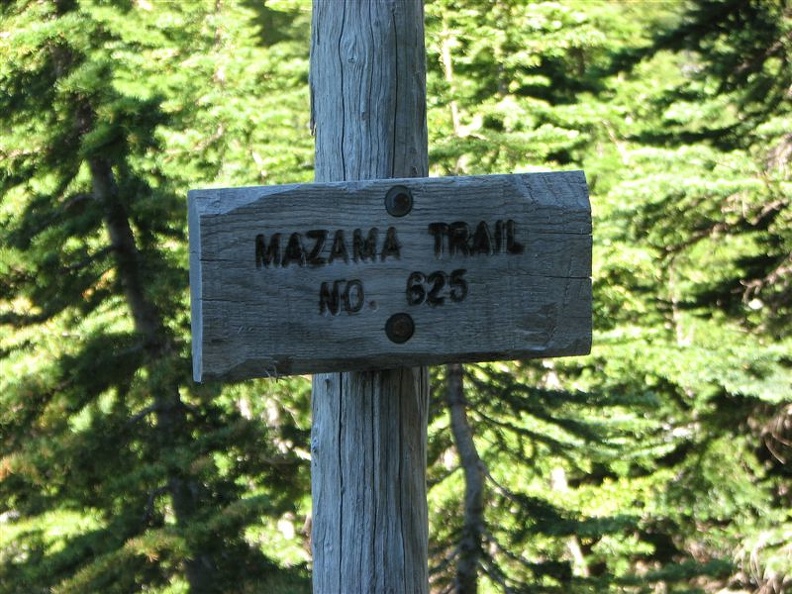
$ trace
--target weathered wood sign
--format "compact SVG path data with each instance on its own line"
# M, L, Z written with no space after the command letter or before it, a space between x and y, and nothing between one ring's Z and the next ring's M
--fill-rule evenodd
M568 172L436 178L418 178L225 189L192 190L189 195L190 269L194 373L197 381L448 363L586 354L591 346L591 215L584 173Z

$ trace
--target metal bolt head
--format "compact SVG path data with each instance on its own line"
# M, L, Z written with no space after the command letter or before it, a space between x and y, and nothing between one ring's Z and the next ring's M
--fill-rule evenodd
M399 185L391 188L387 193L385 199L385 206L387 211L391 216L400 217L407 215L411 211L413 203L412 195L409 189L404 186Z
M414 321L410 315L405 313L398 313L391 316L387 321L385 327L386 334L391 341L398 344L404 343L410 339L414 333L415 327Z

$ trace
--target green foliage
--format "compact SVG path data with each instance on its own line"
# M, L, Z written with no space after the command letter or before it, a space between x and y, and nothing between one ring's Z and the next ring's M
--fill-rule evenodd
M558 166L584 167L590 183L594 213L595 348L589 358L469 369L469 422L475 426L480 454L490 473L482 588L552 591L685 591L778 588L789 582L789 549L779 548L779 534L788 532L789 449L789 387L792 383L789 304L790 236L789 102L779 101L789 89L790 13L784 2L613 3L435 2L428 7L436 102L430 116L434 165L437 172L498 172ZM445 464L431 495L442 519L435 524L437 583L451 584L460 505L457 467L439 410L432 451ZM548 572L534 565L542 559L567 565ZM551 485L563 476L568 489L558 494ZM495 118L496 106L502 106L510 118ZM749 549L755 566L746 570Z
M256 183L272 177L289 181L306 176L294 162L283 162L286 143L292 160L306 160L311 141L294 142L297 129L307 130L306 82L293 73L306 71L306 15L292 6L274 14L268 7L221 6L212 2L191 3L19 2L5 3L0 13L0 118L4 132L1 142L0 270L4 278L0 307L0 442L0 532L1 592L190 592L250 591L270 582L305 584L304 559L292 560L295 571L279 570L247 533L265 517L306 514L307 466L294 444L305 442L307 420L292 411L307 408L305 382L230 387L222 392L190 382L184 194L189 186L214 183ZM257 27L275 18L282 26L277 43L263 44L268 32Z
M584 168L594 209L594 348L590 357L468 366L464 403L485 478L480 573L480 592L782 592L792 581L790 474L792 457L792 210L791 17L789 3L779 0L611 1L433 0L426 5L430 147L433 174L501 173L551 168ZM188 187L309 181L312 173L307 74L310 14L306 0L195 2L64 0L50 3L16 0L0 6L0 541L0 594L47 592L300 592L308 590L309 386L305 378L198 386L190 381L185 198ZM432 578L436 591L452 590L462 533L465 484L437 369L429 439Z

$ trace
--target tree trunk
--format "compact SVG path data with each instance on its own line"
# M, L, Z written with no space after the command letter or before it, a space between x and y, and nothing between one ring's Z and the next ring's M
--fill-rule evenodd
M481 544L485 525L484 520L484 466L478 454L473 437L473 432L468 422L464 392L464 367L460 364L451 364L446 367L447 371L447 401L449 409L450 423L456 447L465 476L464 520L458 547L458 556L455 580L455 593L460 594L475 594L478 590L478 570L482 552Z
M93 157L88 159L94 197L101 206L105 225L114 254L117 272L137 333L141 338L146 355L145 363L150 379L149 385L156 413L158 440L163 451L171 450L191 439L185 407L178 390L178 383L172 369L172 347L160 312L146 294L141 272L140 255L127 212L121 200L120 192L110 162L100 157ZM171 467L168 471L167 489L178 525L187 528L199 512L204 487L181 468ZM191 594L210 594L217 591L215 566L211 554L194 550L184 565Z
M425 368L406 368L382 371L315 375L313 389L312 465L314 592L323 594L343 592L428 592L428 525L425 475L428 408L428 376ZM316 137L316 181L331 181L426 176L428 171L426 118L423 7L421 0L314 0L311 58L312 121Z

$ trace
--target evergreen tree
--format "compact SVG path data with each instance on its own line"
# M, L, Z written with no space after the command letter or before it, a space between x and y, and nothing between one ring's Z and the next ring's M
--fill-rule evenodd
M0 118L2 122L0 186L0 272L3 276L0 317L1 370L0 549L1 592L249 591L275 587L280 578L251 533L262 517L293 513L306 489L305 464L293 453L279 450L292 431L304 432L304 421L290 421L283 406L272 410L282 426L269 429L260 411L269 401L251 404L255 386L225 390L193 385L190 379L185 228L185 189L217 180L254 183L286 169L291 177L302 175L292 162L284 168L277 144L291 144L290 159L298 161L308 145L306 109L283 111L294 98L287 89L304 85L305 56L296 52L289 23L306 19L295 7L254 12L238 4L80 1L34 2L19 0L0 7ZM281 112L267 92L276 63L283 76L277 83ZM280 20L280 42L255 24ZM266 151L264 134L274 145Z
M660 29L650 45L633 52L619 52L613 66L622 70L616 103L625 116L615 132L626 169L620 181L602 187L608 244L602 255L601 282L611 330L599 366L610 375L614 359L632 360L635 374L663 397L657 420L665 419L667 439L675 448L657 462L673 472L675 480L661 495L669 511L646 522L648 529L674 546L669 550L679 558L737 561L728 583L732 588L779 592L789 585L792 561L786 544L789 532L789 423L792 344L789 339L790 233L790 103L788 97L792 76L792 10L787 2L700 1L690 4L673 26ZM647 82L662 72L662 84L650 87Z
M479 173L560 165L585 167L589 178L595 215L595 345L591 358L476 368L467 378L484 375L488 381L466 383L467 426L475 427L479 466L488 470L479 554L482 574L504 591L513 588L638 591L737 588L783 588L790 573L788 511L789 354L788 326L789 190L789 79L790 14L785 2L748 2L642 3L470 3L434 13L435 83L440 99L431 117L447 138L435 142L434 162L446 171ZM464 508L457 464L464 464L464 442L456 441L460 462L448 457L451 442L439 407L434 451L447 468L437 467L437 579L454 586L448 572L463 554L466 525L450 518ZM555 573L540 569L546 561L562 562ZM508 502L506 515L492 505ZM516 58L521 47L536 50Z
M491 173L581 167L587 172L594 210L595 345L591 357L437 369L429 444L433 583L438 591L635 592L784 591L792 574L789 477L792 454L790 263L792 16L785 0L607 1L434 0L427 4L430 147L433 174ZM308 514L308 389L304 379L197 386L190 381L185 194L190 187L308 181L312 174L307 88L308 2L296 0L169 3L160 1L16 0L0 6L0 534L0 592L305 592L307 553L293 534Z
M646 448L632 454L624 445L642 441L650 429L641 417L655 403L651 395L612 393L580 379L580 364L549 361L508 366L503 364L468 367L464 397L455 393L454 381L449 383L447 403L448 422L443 407L437 407L431 449L437 457L432 477L436 522L434 563L436 583L464 593L477 590L470 574L481 573L481 587L498 591L602 591L620 586L634 553L646 550L630 536L638 530L641 512L611 502L607 509L591 503L601 483L626 473L628 457L647 458ZM615 8L609 3L502 2L431 4L429 19L435 70L431 79L440 103L430 113L430 130L441 137L432 143L434 168L444 172L469 173L518 171L579 166L586 155L607 132L600 121L610 108L591 99L603 84L596 74L609 64L609 53L626 42L641 43L640 25L658 17L652 11L639 15L631 4ZM459 452L458 462L449 456L452 446ZM461 508L465 516L453 516Z

